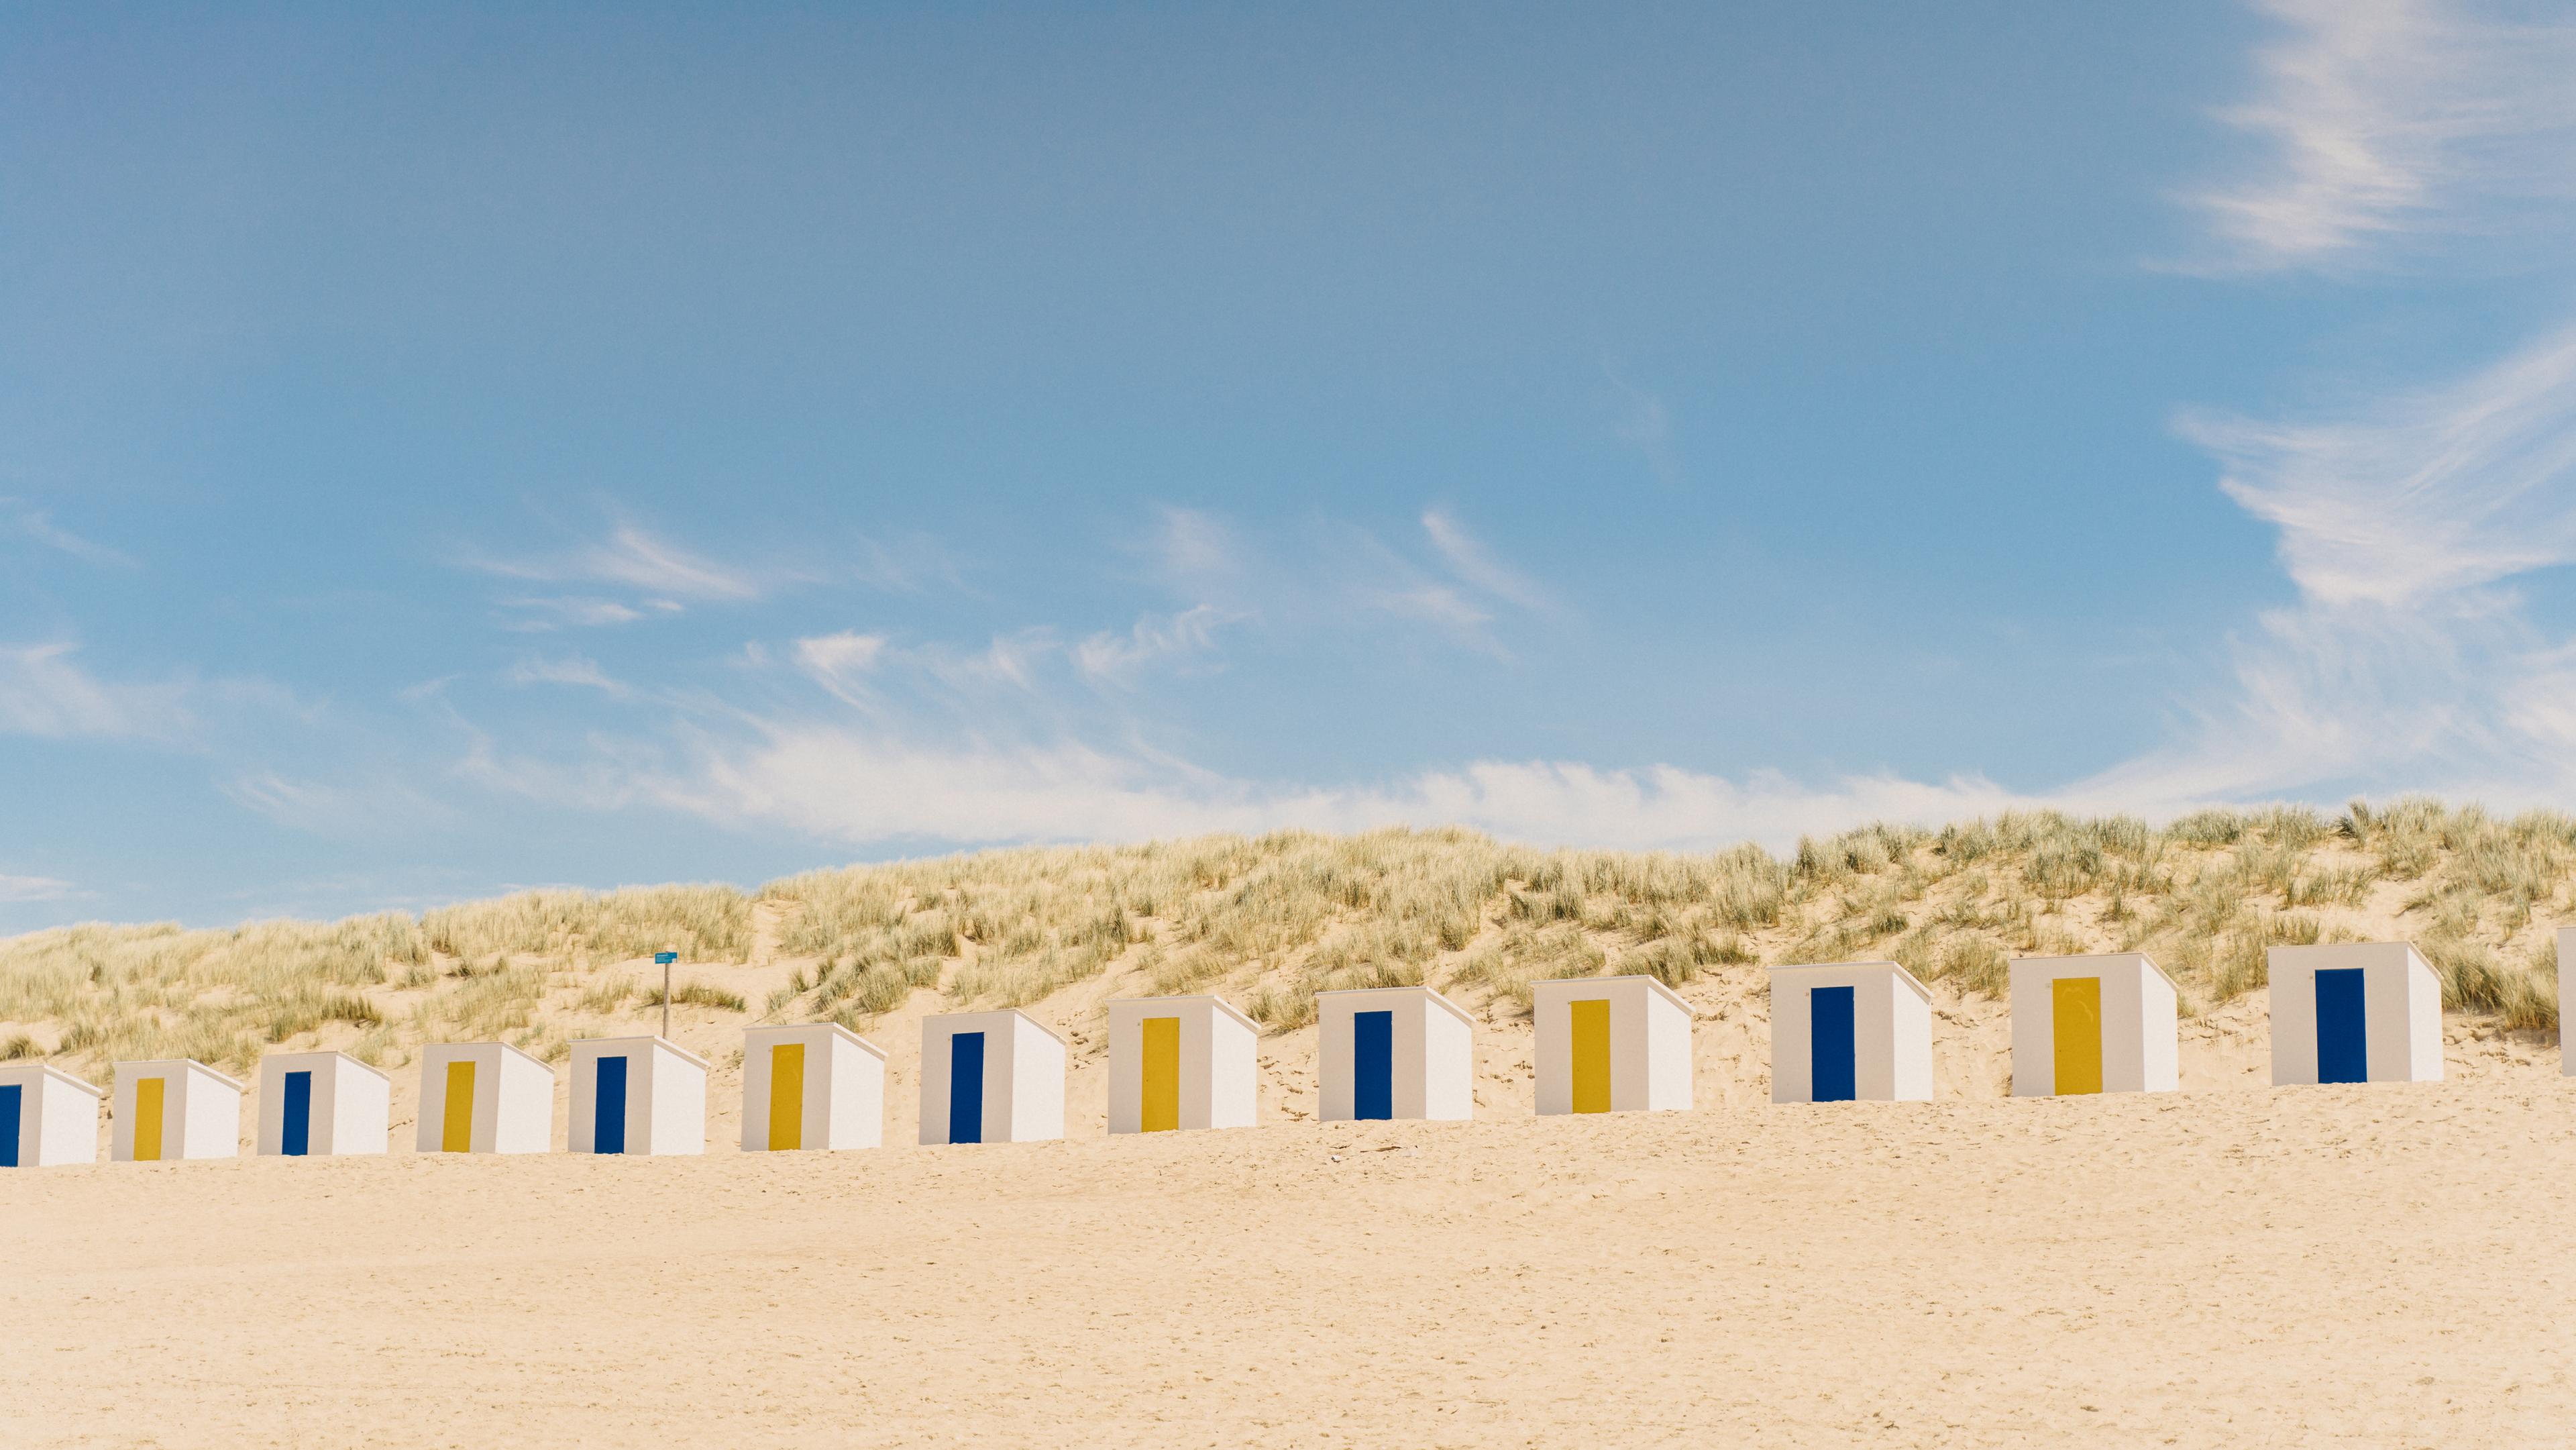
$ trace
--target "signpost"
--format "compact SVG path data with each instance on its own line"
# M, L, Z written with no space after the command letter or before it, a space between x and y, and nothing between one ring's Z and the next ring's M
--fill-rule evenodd
M654 954L653 961L664 969L664 979L662 997L662 1012L661 1035L665 1041L669 1040L672 985L672 968L679 954L674 950L663 950Z

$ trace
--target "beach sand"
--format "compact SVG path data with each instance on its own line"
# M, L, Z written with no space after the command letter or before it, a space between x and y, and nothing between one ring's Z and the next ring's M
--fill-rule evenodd
M1025 1445L1350 1446L2105 1444L2410 1446L2562 1443L2574 1425L2576 1085L2526 1059L2436 1085L2216 1089L2177 1095L1777 1107L1707 1093L1693 1114L1537 1119L1497 1109L1476 1123L1312 1125L1043 1144L665 1159L436 1157L113 1165L0 1174L0 1294L15 1368L0 1404L0 1442L13 1446Z

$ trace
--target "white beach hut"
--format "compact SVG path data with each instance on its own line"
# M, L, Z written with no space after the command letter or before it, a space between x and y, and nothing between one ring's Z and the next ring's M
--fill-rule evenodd
M1662 982L1649 976L1544 980L1531 983L1535 1037L1536 1111L1540 1114L1593 1113L1690 1109L1693 1099L1692 1008Z
M241 1102L245 1085L194 1060L155 1060L115 1063L113 1162L232 1158L238 1156Z
M705 1152L707 1062L658 1035L574 1041L571 1045L571 1093L568 1152L606 1155L685 1155Z
M270 1053L262 1059L257 1151L265 1156L374 1155L389 1152L391 1080L376 1068L337 1051Z
M437 1044L423 1048L416 1148L418 1152L543 1153L550 1150L555 1077L549 1066L519 1049L498 1042Z
M2431 967L2409 942L2270 947L2267 952L2271 1053L2274 1085L2442 1080L2444 1073L2440 984Z
M0 1063L0 1168L94 1163L97 1159L98 1119L105 1093L88 1082L43 1062Z
M925 1145L1050 1140L1064 1137L1065 1043L1055 1034L1016 1008L993 1011L935 1015L923 1021L919 1141Z
M1234 1007L1212 994L1118 1000L1108 1002L1110 1062L1108 1129L1112 1134L1250 1126L1257 1120L1257 1024Z
M1319 1120L1326 1121L1405 1119L1464 1120L1473 1116L1473 1021L1467 1012L1427 986L1323 991L1315 995L1318 1020Z
M1773 1103L1873 1100L1925 1101L1933 1095L1930 992L1902 966L1893 962L1777 966L1770 971Z
M2576 976L2576 927L2562 927L2557 932L2558 961L2562 964L2557 976L2561 1023L2569 1021L2568 983L2571 976ZM2565 1029L2562 1024L2561 1035L2562 1075L2576 1076L2576 1055L2571 1055L2566 1044Z
M745 1033L741 1147L747 1151L872 1148L882 1145L886 1053L843 1026L828 1023L751 1027Z
M2177 1090L2177 1045L2178 993L2172 980L2144 953L2018 958L2009 964L2013 1096L2038 1096Z

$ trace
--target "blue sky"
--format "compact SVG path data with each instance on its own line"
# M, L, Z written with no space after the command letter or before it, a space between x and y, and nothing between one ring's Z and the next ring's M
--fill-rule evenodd
M2576 732L2576 121L2576 24L2556 7L2288 0L2163 6L451 7L13 7L0 38L0 931L99 917L209 921L424 905L527 885L726 879L989 844L1453 820L1531 842L1684 848L2045 803L2164 816L2201 804L2441 790L2508 806L2567 802Z

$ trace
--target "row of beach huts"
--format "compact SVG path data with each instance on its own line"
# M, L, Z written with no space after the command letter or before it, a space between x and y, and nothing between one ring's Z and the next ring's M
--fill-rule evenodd
M2270 948L2270 1037L2274 1084L2440 1080L2444 1073L2439 980L2419 952L2403 942ZM2178 991L2144 953L2016 959L2009 970L2014 1096L2176 1090ZM1931 993L1900 964L1867 962L1771 969L1772 1101L1929 1100L1933 1090ZM1547 1114L1689 1109L1693 1101L1692 1009L1652 976L1534 982L1536 1112ZM1472 1018L1427 986L1318 992L1319 1116L1324 1120L1467 1119L1473 1112ZM1110 1133L1249 1126L1256 1121L1256 1024L1220 998L1202 995L1109 1002ZM954 1144L1062 1138L1066 1044L1025 1012L1003 1010L936 1015L923 1020L919 1142ZM844 1027L825 1023L751 1027L745 1033L741 1147L755 1151L878 1147L883 1137L885 1053ZM695 1154L705 1150L708 1063L662 1036L572 1042L569 1152L591 1154ZM551 1150L555 1075L544 1062L501 1042L432 1045L422 1050L419 1152L542 1153ZM381 1071L341 1052L276 1052L262 1059L256 1151L283 1157L387 1152L392 1082ZM116 1063L111 1155L115 1162L234 1157L245 1085L198 1061L161 1060ZM0 1167L95 1162L101 1089L39 1061L0 1065Z

